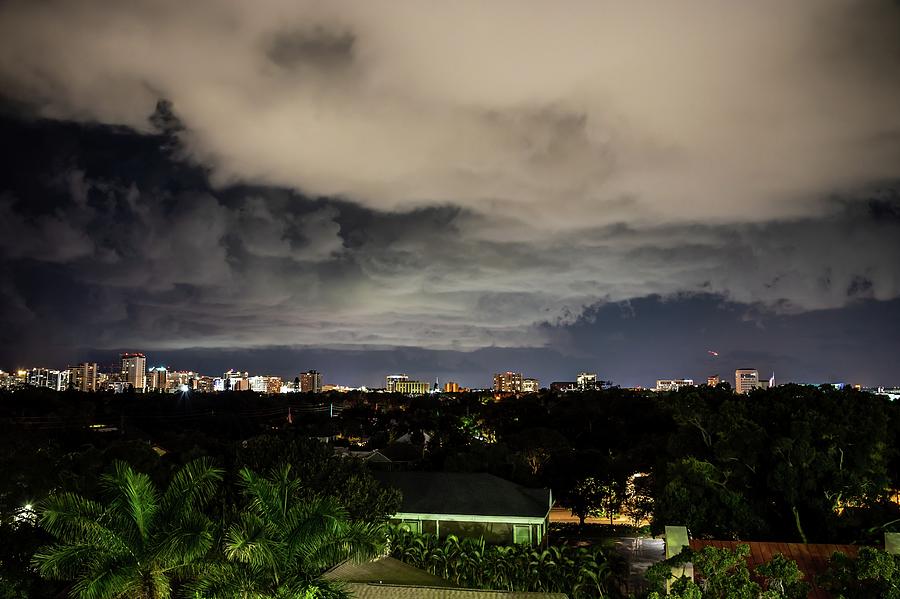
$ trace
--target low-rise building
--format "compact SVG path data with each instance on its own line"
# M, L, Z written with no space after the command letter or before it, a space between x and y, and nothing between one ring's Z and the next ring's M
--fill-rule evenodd
M414 532L434 534L440 538L452 534L459 538L483 538L486 543L501 544L519 543L536 546L545 545L553 499L550 489L527 488L487 473L399 472L373 472L382 484L400 489L402 496L402 503L399 511L391 516L392 521Z
M757 369L749 368L743 368L735 370L735 383L734 392L740 394L745 394L759 387L759 377Z
M411 395L420 395L429 393L431 390L431 384L427 382L404 380L395 382L393 388L393 392Z
M656 386L654 390L658 392L662 392L677 391L683 387L694 386L694 381L691 379L664 379L656 381Z
M536 393L540 391L540 383L538 379L534 378L524 378L522 381L522 393Z
M396 385L397 383L410 381L408 375L404 374L394 374L392 375L387 375L385 379L385 388L386 392L397 392Z

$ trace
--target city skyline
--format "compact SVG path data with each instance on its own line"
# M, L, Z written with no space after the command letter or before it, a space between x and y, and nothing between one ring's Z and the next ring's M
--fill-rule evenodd
M587 390L605 385L652 390L676 390L681 386L726 382L740 394L767 384L774 378L780 383L857 385L866 388L900 388L896 382L888 381L871 382L839 377L825 380L804 380L776 374L774 368L770 371L745 365L729 370L717 370L695 380L690 377L660 377L648 382L625 383L614 378L613 373L578 371L557 371L560 376L545 378L536 377L532 371L515 370L491 371L436 371L411 375L397 370L373 375L360 375L339 367L331 376L317 369L290 370L281 366L261 365L253 368L235 369L231 363L227 369L206 365L204 369L185 365L148 361L144 353L127 351L119 354L119 361L108 360L80 362L60 367L41 363L24 365L6 369L0 367L0 372L12 373L35 370L64 373L76 389L82 390L84 372L94 371L88 377L95 382L97 375L121 375L122 382L132 384L138 378L145 380L145 388L153 388L153 371L162 371L168 375L190 373L210 379L223 380L239 375L245 379L275 377L283 381L285 385L292 385L295 379L300 382L297 390L319 392L323 387L352 389L363 388L408 391L406 387L399 389L398 384L410 384L418 392L425 388L443 390L446 382L465 388L501 391L526 392L566 385L573 390ZM136 357L145 365L143 376L135 372L134 366L126 368ZM743 372L753 374L744 388L739 381ZM718 352L709 352L719 358ZM210 390L222 391L224 387ZM715 364L725 364L716 360Z
M659 378L701 379L748 365L803 381L840 380L895 384L900 346L900 163L897 4L885 2L756 3L738 8L699 2L649 8L597 1L563 11L547 6L484 7L289 3L278 9L212 2L201 10L140 0L129 4L58 5L47 11L20 1L0 6L0 133L11 150L0 171L0 364L68 363L134 347L174 363L228 366L232 353L251 365L275 364L280 373L305 363L353 382L372 383L395 368L474 384L496 372L519 367L544 382L584 369L607 374L619 384L651 386ZM711 349L725 368L713 368Z

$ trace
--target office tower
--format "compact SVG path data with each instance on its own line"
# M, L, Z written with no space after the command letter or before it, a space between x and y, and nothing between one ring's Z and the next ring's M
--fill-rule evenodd
M26 382L27 385L35 387L48 387L49 369L45 368L32 368L27 371Z
M385 390L388 392L397 392L396 385L401 382L409 381L408 375L404 374L387 375L386 378Z
M747 369L737 369L735 372L735 392L739 394L744 394L756 389L759 385L759 377L757 369L745 368Z
M538 379L534 378L524 378L522 382L522 392L527 393L537 393L540 389L540 383Z
M720 377L716 374L717 375L712 375L708 376L707 383L708 386L713 387L717 386L721 381Z
M169 378L167 369L164 367L152 367L147 372L147 388L154 391L163 392L169 388Z
M140 353L126 353L121 355L121 368L122 382L131 387L136 391L143 392L146 386L146 359L144 355Z
M656 383L655 391L660 392L676 391L683 387L694 386L694 381L691 379L669 379L665 380L657 380Z
M503 373L498 373L494 375L494 383L493 387L495 392L522 392L522 387L523 377L521 373L508 371Z
M69 378L69 371L65 370L61 371L44 368L32 368L27 371L26 380L27 384L31 386L48 388L58 391L63 391L68 388Z
M449 382L445 383L443 389L445 393L454 393L459 392L460 388L458 383L451 381L447 381Z
M268 377L262 376L253 376L248 378L248 382L250 390L259 393L267 393L268 389Z
M577 376L576 381L577 386L580 391L593 390L597 388L597 377L596 373L590 373L582 372Z
M92 392L98 390L98 369L96 363L82 363L76 366L69 367L69 384L75 391Z
M63 391L67 389L69 385L69 370L49 370L48 387L58 391Z
M311 370L300 374L300 391L303 392L320 393L322 390L322 374L315 370Z

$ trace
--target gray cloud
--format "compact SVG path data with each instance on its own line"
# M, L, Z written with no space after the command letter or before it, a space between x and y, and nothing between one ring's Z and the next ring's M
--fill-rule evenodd
M152 343L156 346L349 345L419 345L437 348L541 345L554 339L540 323L575 323L588 306L657 294L704 293L782 313L838 308L863 298L886 300L900 296L897 198L871 201L881 183L896 181L900 162L900 7L890 2L761 2L737 5L700 1L652 6L576 1L565 7L523 2L421 4L409 2L326 3L270 2L120 3L92 0L74 3L9 1L0 6L0 81L6 94L52 119L123 125L141 134L165 132L164 148L208 170L215 189L166 192L120 178L63 177L70 197L58 207L30 214L35 198L4 196L0 251L15 280L25 261L66 266L62 275L91 299L96 314L70 335L91 335L99 345ZM36 321L53 319L48 308L13 285L3 285L4 302ZM259 190L234 193L234 183L259 185Z
M702 1L649 7L598 2L574 2L565 8L539 3L448 4L427 7L417 3L197 2L189 6L155 2L7 2L2 9L2 82L18 99L39 104L44 115L123 124L141 130L160 95L172 101L186 128L180 135L194 157L212 168L217 182L249 181L290 186L312 194L348 197L374 208L387 209L452 202L485 214L509 214L559 230L629 219L651 224L675 221L753 221L802 216L825 208L815 201L823 192L852 189L871 180L896 175L900 125L897 39L898 7L890 2L762 2L740 6Z

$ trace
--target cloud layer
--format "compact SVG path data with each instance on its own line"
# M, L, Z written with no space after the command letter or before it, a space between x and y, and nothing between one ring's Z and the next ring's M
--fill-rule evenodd
M893 185L900 175L900 8L889 2L693 2L647 6L614 2L531 3L301 2L12 2L0 5L0 84L6 96L44 118L127 127L131 134L106 128L96 145L45 167L57 200L17 187L0 195L3 312L11 332L42 326L61 344L244 347L261 345L410 346L451 349L554 343L546 325L571 325L590 306L648 296L705 293L783 313L838 308L860 299L888 300L900 296L900 220ZM153 142L142 154L104 169L84 164L88 153L141 136ZM61 309L34 275L38 272L75 290L68 309ZM185 161L199 184L181 182ZM110 163L123 160L104 149Z
M380 210L451 202L480 213L509 215L523 225L570 229L616 222L755 221L808 215L822 194L896 176L900 150L900 74L899 8L891 2L759 2L738 6L705 0L645 6L615 2L532 3L304 2L112 2L93 0L86 2L7 2L0 10L3 88L52 117L120 124L146 131L157 99L169 99L186 128L180 134L190 156L211 167L216 182L248 181L293 187L311 195L343 196Z

